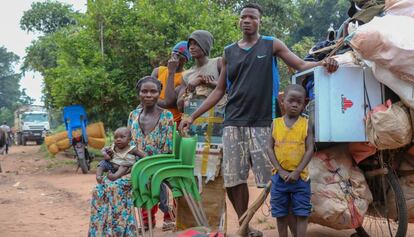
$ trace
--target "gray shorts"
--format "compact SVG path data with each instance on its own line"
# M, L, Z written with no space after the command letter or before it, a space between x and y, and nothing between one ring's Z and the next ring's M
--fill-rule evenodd
M272 166L270 162L266 151L268 144L268 139L271 134L270 127L242 127L228 126L223 129L223 159L222 168L225 187L233 187L243 183L247 183L250 167L255 175L256 186L263 187L270 181Z

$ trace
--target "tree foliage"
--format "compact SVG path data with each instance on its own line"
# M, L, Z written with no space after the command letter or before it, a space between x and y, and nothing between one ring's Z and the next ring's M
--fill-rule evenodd
M292 32L292 36L291 42L295 43L300 41L304 37L313 37L317 40L321 40L326 38L328 29L330 27L331 23L335 29L338 29L347 18L347 11L350 4L348 0L340 0L336 1L328 0L298 0L299 11L302 19L302 25Z
M138 103L135 91L135 84L138 79L151 73L152 69L168 59L172 46L177 42L186 39L193 30L202 29L210 31L215 38L212 56L221 56L224 46L233 42L242 36L238 27L238 17L241 6L250 1L240 0L142 0L138 1L128 0L88 0L86 14L75 13L70 6L54 2L37 3L22 17L21 28L30 31L39 31L45 34L27 48L24 69L38 71L44 76L44 85L43 89L45 102L49 108L59 110L69 104L81 104L85 106L91 119L104 121L106 125L112 128L125 124L128 114ZM261 34L275 36L282 40L302 57L308 51L316 39L325 37L326 31L332 22L336 28L345 17L347 0L330 1L326 0L261 0L256 1L263 6L264 14ZM279 66L283 86L287 83L290 73L282 62ZM52 14L40 14L48 11L60 12L59 16Z
M221 9L219 5L210 1L185 0L170 1L166 0L152 1L100 0L98 1L88 1L88 11L79 18L77 25L66 26L55 32L46 34L28 48L25 63L27 69L33 69L41 72L45 81L44 91L46 104L51 108L59 109L70 104L82 104L87 108L90 118L98 120L102 120L112 128L125 124L129 112L138 104L135 91L135 84L138 79L151 73L152 69L168 59L171 49L178 41L185 40L194 29L204 29L209 31L215 36L215 43L211 56L220 56L224 46L237 39L240 35L237 25L237 16L233 15L231 11Z
M32 99L26 95L24 89L21 93L19 83L21 78L21 74L15 72L15 66L19 59L17 55L12 52L7 51L5 47L1 46L0 49L0 122L7 121L9 124L13 124L13 111L21 104L28 103L28 104L32 103Z
M76 23L76 13L71 10L71 6L66 4L61 3L57 1L49 1L43 2L33 2L30 9L24 12L24 14L20 21L20 25L22 29L26 31L37 32L41 32L46 34L55 32L61 28L66 26L71 25Z

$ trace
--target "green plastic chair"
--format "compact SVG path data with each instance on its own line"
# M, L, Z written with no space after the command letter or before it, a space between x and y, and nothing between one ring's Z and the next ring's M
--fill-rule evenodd
M159 195L161 183L158 187L151 186L151 178L155 173L161 169L176 166L180 167L186 164L187 160L194 160L196 145L197 141L197 137L193 137L191 138L180 138L180 145L176 147L179 152L179 158L174 160L167 160L159 161L153 164L151 164L143 168L140 173L138 178L139 182L138 187L140 197L136 201L138 206L146 206L147 208L151 208L159 202ZM182 196L181 187L179 186L179 182L175 182L172 179L169 185L173 193L174 198ZM156 190L154 191L159 193L157 198L152 198L151 190ZM193 176L193 172L190 176L189 174L185 177L190 177ZM187 144L190 144L190 148Z
M135 189L136 195L140 197L134 200L134 205L138 207L143 207L148 210L159 203L159 198L161 190L161 184L166 181L171 189L174 198L185 196L186 200L190 202L193 207L191 208L195 219L199 224L208 226L208 222L204 212L200 208L199 203L201 199L194 176L194 163L197 141L197 137L184 138L181 138L179 145L176 145L176 151L179 150L179 158L174 160L165 160L150 164L142 169L139 174L138 179L139 180L138 189Z
M182 138L180 146L180 158L182 162L180 165L172 165L162 168L155 172L151 179L151 201L147 200L147 205L149 206L159 201L160 193L161 192L160 187L161 183L167 181L171 189L172 189L174 198L180 196L184 196L187 201L190 208L198 225L208 226L208 220L201 206L201 199L194 174L194 163L197 141L197 136L189 138Z
M149 165L156 163L160 161L171 160L179 158L179 150L180 142L181 138L179 134L176 130L176 125L174 122L173 143L173 150L171 154L159 154L146 157L141 159L134 164L131 171L132 195L133 193L134 205L137 207L141 207L143 203L141 198L139 186L140 182L139 176L142 169Z
M182 139L178 133L176 136L181 138L176 139L181 142L176 147L176 151L179 151L178 159L170 160L172 159L159 161L155 163L150 164L143 168L139 174L139 182L138 187L140 197L137 201L137 205L144 205L148 208L151 208L159 202L159 198L151 198L151 190L154 189L160 192L160 188L161 184L157 187L150 186L150 178L159 170L166 167L177 166L182 166L184 158L194 158L195 153L195 149L197 138L183 138ZM189 153L184 151L187 150L182 148L182 145L188 143L189 140L193 143L194 147L193 151ZM174 197L183 196L179 189L172 189ZM173 182L171 187L177 187L178 183Z
M194 174L194 163L197 141L197 136L187 138L182 138L180 148L180 159L182 163L178 165L171 165L160 169L154 173L151 179L150 192L151 190L151 197L154 201L159 200L160 190L160 186L163 181L168 181L172 189L181 189L181 191L184 187L186 191L193 196L194 199L198 201L201 200ZM179 192L176 193L179 195Z

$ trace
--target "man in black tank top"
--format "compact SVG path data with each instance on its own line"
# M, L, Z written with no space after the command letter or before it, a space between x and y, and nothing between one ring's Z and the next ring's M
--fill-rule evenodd
M249 194L247 185L248 171L251 167L255 175L257 187L263 187L270 181L272 166L268 158L266 149L270 131L270 126L275 115L275 108L279 87L279 81L276 57L280 58L289 66L297 70L301 71L318 66L325 66L329 72L334 72L338 67L337 61L330 58L320 62L305 62L289 50L283 42L277 39L259 34L262 12L261 7L256 4L247 4L241 9L239 24L243 34L243 38L225 48L222 63L222 68L218 83L215 89L198 109L187 119L182 121L180 129L187 128L201 115L217 104L227 91L228 99L225 110L223 137L223 165L222 163L224 182L228 196L239 218L241 217L248 207Z

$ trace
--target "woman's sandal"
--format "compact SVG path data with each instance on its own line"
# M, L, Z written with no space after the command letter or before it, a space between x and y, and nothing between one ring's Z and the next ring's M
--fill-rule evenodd
M171 220L166 220L168 221L164 221L162 227L162 231L166 231L175 230L176 227L175 222L174 222Z
M261 231L251 228L249 228L248 236L251 237L263 237L263 233Z

